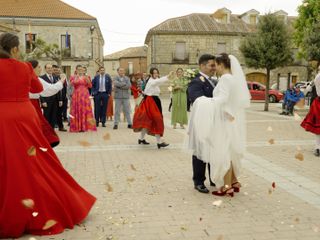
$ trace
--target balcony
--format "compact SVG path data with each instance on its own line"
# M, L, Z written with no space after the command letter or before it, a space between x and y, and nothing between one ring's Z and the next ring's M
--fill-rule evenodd
M183 64L188 64L189 62L189 53L187 52L183 53L179 53L173 52L172 55L172 63Z

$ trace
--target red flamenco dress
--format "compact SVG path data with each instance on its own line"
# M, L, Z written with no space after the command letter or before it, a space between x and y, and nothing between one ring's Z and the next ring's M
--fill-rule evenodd
M65 228L70 228L84 220L95 202L96 198L84 190L68 173L63 167L43 133L40 121L36 111L29 99L29 92L37 93L42 91L42 86L38 79L35 75L31 66L13 59L0 59L0 134L0 238L17 238L24 234L47 235L62 233Z
M313 101L310 107L310 109L308 113L305 118L301 124L301 125L305 130L313 133L317 135L320 135L320 97L316 97Z
M160 135L162 138L164 131L164 127L162 111L161 102L158 96L145 96L143 100L141 102L139 106L135 111L133 119L133 128L134 132L139 132L143 129L147 129L147 133L150 135Z

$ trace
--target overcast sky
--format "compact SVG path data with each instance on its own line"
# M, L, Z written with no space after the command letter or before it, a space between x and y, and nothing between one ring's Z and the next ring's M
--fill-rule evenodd
M62 0L65 2L97 18L105 40L104 53L109 54L133 46L143 46L145 37L149 29L172 17L177 17L193 13L214 13L218 8L226 7L235 14L241 14L251 9L256 9L262 14L279 10L284 10L291 16L297 16L297 8L302 2L302 0L115 0L111 1L107 0Z

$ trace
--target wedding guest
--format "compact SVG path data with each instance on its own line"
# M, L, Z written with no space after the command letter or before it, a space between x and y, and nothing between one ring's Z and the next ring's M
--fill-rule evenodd
M91 105L90 97L88 89L92 87L91 82L85 74L85 72L82 66L78 65L76 70L77 74L70 77L70 81L74 88L74 91L72 97L72 104L70 110L70 132L77 132L96 131L95 121L93 117L93 113Z
M39 77L38 77L42 85L44 90L40 93L35 94L31 93L29 93L29 95L31 102L35 108L41 123L41 128L44 135L47 139L51 146L52 147L54 147L58 145L60 141L58 136L48 122L44 117L41 110L40 101L40 96L45 97L49 97L56 94L63 89L63 86L65 82L65 76L63 76L63 78L54 84L50 84L45 81ZM29 61L29 62L32 66L36 75L39 76L41 73L41 67L38 61L36 60L31 60L33 61Z
M43 110L43 113L45 117L52 127L54 129L57 122L57 115L59 104L61 104L61 95L58 93L54 95L49 97L40 97L41 102ZM51 64L46 64L45 67L46 74L39 76L48 83L53 84L60 80L53 76L53 68Z
M173 126L173 128L176 128L177 123L180 123L180 127L184 129L184 124L187 124L188 121L187 116L187 95L186 93L188 85L188 80L184 77L184 73L182 68L178 68L176 72L177 77L175 78L171 84L172 90L172 106L171 123Z
M92 81L92 94L94 97L94 111L95 115L96 125L98 128L100 122L102 123L102 127L106 127L106 116L107 110L108 100L111 94L112 88L112 82L111 78L108 73L107 75L105 72L105 68L100 66L99 70L99 74L95 76L93 80Z
M130 79L126 76L125 77L125 72L124 68L119 67L117 70L118 74L119 75L114 78L113 84L114 82L114 92L115 108L115 112L114 125L113 129L118 129L118 125L120 121L120 114L122 109L124 113L124 115L128 124L127 126L128 128L132 128L132 123L130 114L131 110L130 103L130 93L129 91L131 87Z
M305 118L301 124L301 125L305 130L310 132L314 134L315 136L315 146L314 155L318 157L320 157L320 64L318 67L318 73L315 78L314 83L314 88L316 89L316 93L317 95L312 102L308 113Z
M136 110L134 114L133 123L133 130L136 132L140 132L140 137L138 140L138 144L142 144L146 145L150 144L144 139L146 134L152 135L156 137L157 145L158 149L163 148L168 146L169 144L163 141L161 138L164 132L164 126L161 101L159 97L160 91L159 86L169 80L172 80L174 76L174 72L172 72L167 76L159 78L159 70L156 68L151 68L150 73L151 77L147 81L146 87L144 91L145 96L139 106Z
M64 85L62 90L57 93L58 95L59 93L59 99L57 112L56 117L56 122L60 131L68 131L64 128L63 121L63 116L64 108L66 108L67 101L66 92L66 85ZM60 80L61 69L60 68L58 65L52 65L53 72L52 74L54 78L58 81Z
M189 125L189 146L197 157L205 162L210 162L211 168L211 177L219 190L211 193L217 196L234 195L234 192L239 192L241 185L238 180L240 174L241 162L244 156L246 147L246 132L245 109L250 106L250 95L244 73L239 62L234 56L223 53L216 57L216 66L218 74L221 76L217 85L214 89L212 98L204 97L197 98L193 105L193 109L191 113Z
M0 36L0 80L1 84L0 93L0 189L0 238L20 238L23 234L46 235L54 235L62 232L67 228L72 228L84 220L95 202L96 198L84 190L71 176L64 168L41 130L41 123L36 111L29 98L29 93L39 93L43 91L43 87L30 64L21 62L17 60L20 56L18 36L9 33L5 33ZM33 215L38 212L37 216Z

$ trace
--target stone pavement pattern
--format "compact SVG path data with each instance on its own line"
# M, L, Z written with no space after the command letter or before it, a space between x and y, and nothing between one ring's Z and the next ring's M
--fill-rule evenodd
M262 112L263 103L254 103L247 112L248 140L248 154L245 162L241 179L243 187L235 197L216 197L210 194L201 194L194 190L192 180L191 155L183 147L186 137L186 130L170 128L170 113L164 111L165 123L165 140L171 144L167 149L156 150L154 137L147 136L150 146L137 145L137 140L139 135L126 128L126 123L121 123L118 130L112 130L112 122L107 122L107 128L98 127L98 133L59 133L63 144L55 149L64 166L81 185L96 196L98 200L85 222L59 235L42 237L34 236L23 236L23 240L46 239L128 240L132 239L145 240L178 240L182 239L193 240L320 240L320 159L312 155L314 139L312 134L307 133L301 128L297 118L278 115L279 109L276 105L272 105L269 113ZM295 157L299 152L303 158L303 162ZM163 105L166 110L169 102L164 100ZM274 181L275 188L271 187Z

